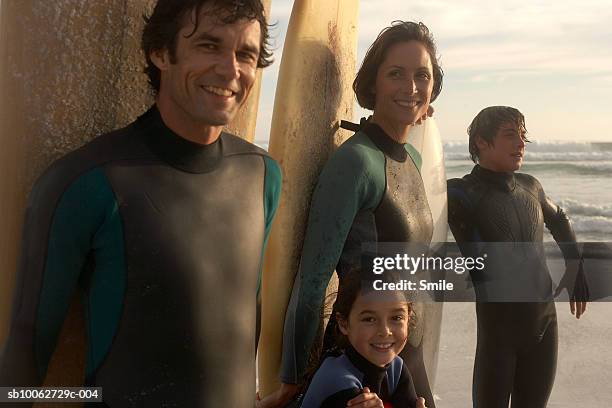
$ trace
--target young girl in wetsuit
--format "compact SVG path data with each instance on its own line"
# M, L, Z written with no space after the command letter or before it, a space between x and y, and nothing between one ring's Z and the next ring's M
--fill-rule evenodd
M339 289L336 304L336 317L338 324L337 346L342 353L326 357L314 375L302 402L301 408L358 407L398 407L425 408L424 398L417 398L411 376L404 362L398 355L406 343L412 306L402 291L374 291L371 285L360 279L359 275L353 272Z

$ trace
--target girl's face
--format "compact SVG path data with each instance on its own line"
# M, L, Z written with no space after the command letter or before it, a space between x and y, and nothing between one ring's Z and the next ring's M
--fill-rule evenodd
M433 68L430 56L425 47L419 41L409 41L395 44L388 49L385 59L378 69L375 87L375 112L379 117L384 116L386 121L404 125L411 125L427 112L431 97L434 83L433 74Z
M349 341L356 351L372 363L378 366L384 366L389 363L400 353L407 341L409 316L408 305L403 295L399 292L377 292L371 291L364 294L359 294L350 311L348 321L338 315L337 318L341 332L348 337Z

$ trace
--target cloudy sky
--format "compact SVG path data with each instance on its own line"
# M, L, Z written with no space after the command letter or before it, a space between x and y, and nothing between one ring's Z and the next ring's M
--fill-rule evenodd
M579 3L571 0L541 1L528 0L484 1L469 0L451 1L361 0L360 7L358 65L362 60L366 50L381 29L397 19L423 21L434 34L445 75L443 92L435 103L437 122L444 140L465 140L467 125L481 108L491 105L510 105L519 108L526 116L530 138L540 140L586 141L612 141L612 8L609 0L585 0ZM276 49L274 66L265 70L256 139L267 142L272 113L274 94L285 34L291 11L293 0L272 0L271 21L278 24L272 32ZM356 108L355 117L364 116L367 112Z

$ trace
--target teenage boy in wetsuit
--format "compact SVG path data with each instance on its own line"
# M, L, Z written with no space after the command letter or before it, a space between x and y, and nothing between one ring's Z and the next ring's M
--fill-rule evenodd
M156 93L155 105L129 126L99 137L54 163L36 184L30 196L10 334L0 356L0 386L38 386L42 382L74 290L79 286L85 302L87 335L86 385L102 387L105 406L251 407L255 388L256 301L263 248L279 198L281 178L279 166L262 149L222 131L246 100L255 81L257 70L270 64L271 54L267 48L268 29L261 0L222 1L210 0L188 1L159 0L143 31L142 44L150 83Z
M570 222L565 213L546 196L538 180L527 174L515 173L521 166L527 140L524 116L517 109L503 106L492 106L484 109L477 115L468 129L470 155L476 164L471 173L460 179L448 180L449 212L449 223L454 236L465 256L474 242L519 242L523 246L536 246L542 243L544 223L561 248L569 270L580 266L580 254ZM478 408L507 408L510 394L513 408L526 407L540 408L545 407L553 386L557 356L557 320L548 270L544 268L548 294L538 301L526 302L483 302L481 295L489 282L480 282L472 275L477 296L477 344L473 380L473 407ZM571 312L578 318L585 312L587 292L580 269L574 284L568 285ZM562 285L572 277L572 273L566 273ZM509 257L501 263L514 261ZM521 296L515 292L509 296ZM515 267L512 272L520 273Z

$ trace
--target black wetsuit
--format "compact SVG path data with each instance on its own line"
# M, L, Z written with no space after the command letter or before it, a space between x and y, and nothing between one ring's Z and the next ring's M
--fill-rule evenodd
M550 276L547 274L533 277L536 286L543 288L546 292L539 302L512 302L510 298L502 302L482 302L483 296L487 300L496 299L483 290L487 283L473 275L478 302L476 306L477 318L477 346L474 369L473 388L473 402L475 408L507 408L512 394L512 407L545 407L553 385L556 368L557 352L557 321ZM516 173L497 173L476 165L471 173L460 179L448 180L449 222L452 231L463 252L473 249L469 244L475 242L518 243L539 243L543 241L544 223L558 243L567 243L560 246L566 260L581 258L569 220L562 210L546 196L539 182L531 175ZM521 261L510 257L501 261L510 264ZM544 263L540 262L535 268L547 271Z
M361 266L362 244L382 242L408 242L429 244L433 231L433 222L420 173L421 157L411 145L397 143L376 124L366 124L364 128L341 145L324 167L313 195L299 269L285 319L281 376L282 382L296 384L302 382L318 329L326 288L334 271L338 272L340 286L346 273ZM423 359L422 331L413 330L410 334L408 343L401 354L413 377L417 394L425 399L429 408L435 407ZM328 329L335 323L333 312Z
M410 373L401 358L397 357L390 363L384 367L374 365L358 353L354 348L350 347L347 351L339 356L326 358L315 374L303 400L301 408L345 408L350 400L362 393L363 388L367 387L384 402L386 407L407 408L415 408L417 398Z
M80 288L85 309L87 340L86 385L103 387L104 403L111 407L140 406L212 407L252 405L255 389L255 356L256 300L260 277L262 252L280 194L280 169L264 150L224 132L213 145L198 145L180 137L165 126L155 106L129 126L99 137L54 163L37 182L30 196L10 334L0 359L0 386L39 385L44 377L74 290Z

